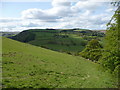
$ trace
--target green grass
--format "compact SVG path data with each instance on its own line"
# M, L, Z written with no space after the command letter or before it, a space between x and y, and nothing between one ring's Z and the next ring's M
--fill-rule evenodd
M102 68L97 64L93 62L87 60L83 58L78 56L74 56L63 53L53 51L39 47L28 44L23 43L6 38L3 38L2 42L3 46L2 54L3 58L2 62L3 72L3 83L2 83L4 88L115 88L116 86L115 84L116 80L108 72L104 72L104 69Z

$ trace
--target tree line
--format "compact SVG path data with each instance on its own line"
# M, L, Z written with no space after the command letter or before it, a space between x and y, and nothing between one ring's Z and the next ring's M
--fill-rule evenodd
M107 27L106 34L104 39L105 45L102 47L99 42L98 40L94 39L90 41L89 42L86 46L86 48L81 52L79 54L84 57L91 60L99 63L100 64L109 71L113 73L113 74L119 78L120 72L120 47L119 49L120 43L120 1L118 2L114 2L110 3L117 7L117 9L114 14L110 21L108 22Z

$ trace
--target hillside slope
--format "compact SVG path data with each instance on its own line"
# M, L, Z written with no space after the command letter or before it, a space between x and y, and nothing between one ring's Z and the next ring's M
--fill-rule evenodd
M93 39L97 39L101 40L103 38L100 36L105 36L101 34L103 33L96 32L89 30L78 30L68 29L64 30L60 29L62 30L50 29L31 29L29 30L25 30L16 35L12 37L11 38L15 40L28 43L34 45L49 49L56 51L63 52L65 52L69 54L76 55L80 52L85 48L85 46L89 40Z
M109 88L116 87L115 84L115 80L109 73L105 72L102 71L100 67L96 64L80 57L70 55L53 51L49 50L39 47L23 43L13 40L7 38L3 38L3 54L2 52L3 59L2 63L3 71L3 83L2 83L4 88L50 88Z

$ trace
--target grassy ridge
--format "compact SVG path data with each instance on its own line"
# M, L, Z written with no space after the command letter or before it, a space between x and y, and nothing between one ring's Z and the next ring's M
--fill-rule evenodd
M42 47L56 51L70 53L68 54L76 55L84 49L86 44L87 44L88 41L94 38L101 39L104 35L102 33L96 32L89 30L77 30L77 31L73 29L60 30L52 29L29 29L31 30L26 30L22 32L17 35L12 37L13 39L24 42L34 45Z
M115 80L109 73L101 71L100 66L98 69L98 64L96 64L85 59L80 57L70 55L63 53L61 53L45 49L40 47L34 46L16 41L7 38L3 38L3 54L2 52L3 58L3 63L2 61L3 67L3 87L7 87L12 88L14 87L19 88L31 88L29 87L36 88L101 88L116 87L115 84Z

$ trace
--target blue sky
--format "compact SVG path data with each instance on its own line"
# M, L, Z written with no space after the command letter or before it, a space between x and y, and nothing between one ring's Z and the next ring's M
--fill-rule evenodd
M73 2L69 0L53 0L50 2L22 2L1 2L2 6L1 10L2 10L1 14L0 15L0 23L2 26L1 31L21 31L26 29L35 28L64 28L62 29L69 28L82 28L96 30L106 29L106 25L114 13L115 9L109 2L101 2L89 0L78 0L75 2Z
M3 2L2 5L2 15L1 13L2 17L12 17L15 18L13 17L17 18L20 17L20 13L24 10L32 8L45 9L53 8L52 7L50 2Z

